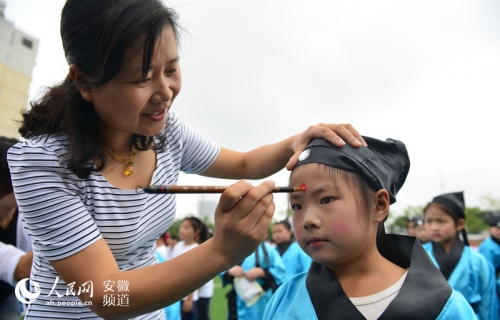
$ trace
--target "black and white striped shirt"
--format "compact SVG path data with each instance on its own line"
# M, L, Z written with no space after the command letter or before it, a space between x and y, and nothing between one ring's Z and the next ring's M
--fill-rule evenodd
M138 193L134 190L119 189L109 184L100 173L94 173L85 179L81 179L67 169L67 146L69 142L63 134L33 137L15 145L9 150L8 157L16 198L29 234L32 239L34 253L31 280L39 284L41 291L36 301L29 305L26 319L97 319L96 315L84 305L68 306L51 305L60 302L74 301L76 305L80 300L71 294L66 295L68 288L60 278L53 292L52 288L58 276L49 262L71 256L92 244L102 237L108 244L122 272L155 264L155 241L172 223L175 217L175 195L161 195ZM180 123L176 116L170 112L164 131L168 141L165 151L157 151L157 165L150 184L169 185L177 184L179 172L201 173L211 165L219 154L220 148ZM161 319L164 314L161 310L138 319ZM94 290L102 290L104 284L93 283ZM65 296L59 298L55 292ZM102 303L114 303L110 300Z

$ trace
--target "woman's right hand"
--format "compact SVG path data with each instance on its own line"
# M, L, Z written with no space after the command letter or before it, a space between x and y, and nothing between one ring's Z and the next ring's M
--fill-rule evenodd
M216 248L219 250L229 265L233 265L239 262L255 251L260 243L265 239L275 208L273 197L272 190L275 185L273 181L266 181L254 188L249 182L242 180L228 187L222 194L215 212L215 228L213 240Z

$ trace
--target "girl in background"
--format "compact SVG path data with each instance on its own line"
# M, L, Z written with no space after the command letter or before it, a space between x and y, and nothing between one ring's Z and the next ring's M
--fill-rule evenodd
M439 269L452 288L462 293L462 294L472 307L478 318L483 320L490 319L498 319L498 299L496 291L496 284L493 266L486 259L483 255L469 248L465 226L465 204L463 192L455 192L437 196L425 207L424 212L425 224L427 232L431 237L432 241L423 246L435 264ZM463 243L459 237L459 233L462 233Z
M286 274L285 281L297 274L308 270L312 260L300 247L294 239L294 235L290 223L286 220L275 223L272 232L272 237L276 245L275 249L277 250L281 257L286 270Z
M183 219L179 229L179 236L181 240L174 247L172 254L172 259L175 258L196 247L201 243L205 242L208 238L208 232L206 227L197 217L188 217ZM196 314L197 302L199 298L198 289L181 300L181 316L182 320L195 320Z
M302 249L314 260L308 272L293 277L279 288L268 304L263 319L283 320L296 319L443 319L474 319L474 313L461 294L451 289L415 237L384 234L384 224L391 204L396 201L396 195L406 179L410 164L406 148L402 142L390 139L383 141L365 137L368 147L339 149L323 139L313 140L299 157L299 161L290 175L290 185L306 185L306 191L291 193L289 197L295 236Z
M482 242L478 249L479 252L493 265L495 272L497 284L497 293L500 297L500 212L488 212L488 220L490 237L489 237Z
M166 232L157 240L155 253L159 264L168 261L170 258L170 254L168 250L169 247L166 244L164 239L169 234ZM165 315L168 320L181 320L181 303L182 302L178 301L164 308Z
M415 220L415 237L418 238L421 243L424 244L430 241L430 238L426 231L425 224L423 217L415 217L414 222Z
M262 319L264 311L268 302L275 291L284 281L286 277L286 269L278 252L267 242L263 242L256 251L246 258L240 263L225 272L221 273L222 285L225 286L229 284L233 284L233 289L226 294L228 301L228 320L251 320ZM259 300L249 307L245 303L236 293L234 287L234 281L235 277L244 277L249 281L257 280L265 292L259 299Z

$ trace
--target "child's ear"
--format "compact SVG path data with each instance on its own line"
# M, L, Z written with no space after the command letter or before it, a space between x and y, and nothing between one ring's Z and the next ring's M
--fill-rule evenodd
M87 102L92 102L93 100L91 89L90 90L89 86L84 84L84 81L87 76L76 64L71 64L69 68L69 76L72 80L75 86L80 93L84 100L89 101Z
M464 229L465 225L465 219L462 218L458 220L457 223L457 231L460 231Z
M390 198L388 192L384 189L380 189L380 190L376 192L374 197L375 201L375 208L376 210L374 218L374 222L383 222L386 218L389 212L390 204Z

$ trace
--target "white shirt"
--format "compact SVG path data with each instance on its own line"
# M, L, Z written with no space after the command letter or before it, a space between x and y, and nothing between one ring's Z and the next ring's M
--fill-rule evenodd
M384 290L375 294L363 297L355 298L350 298L351 301L367 320L374 320L379 318L399 292L402 286L407 275L408 270L395 284Z
M175 258L194 248L198 246L198 243L194 243L187 245L186 245L184 241L179 241L174 247L171 253L171 259ZM192 301L197 301L199 297L198 290L197 290L193 292ZM188 297L186 297L181 300L184 300Z

